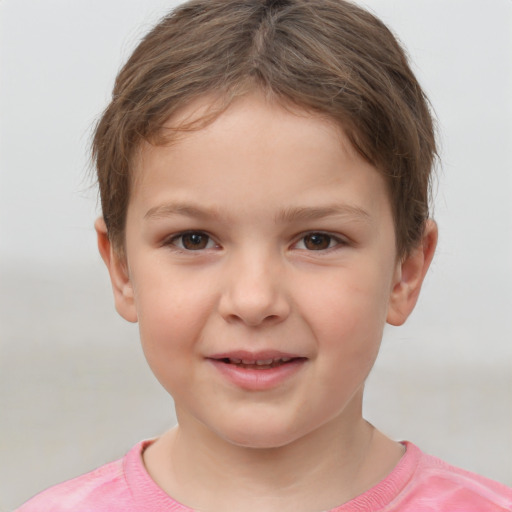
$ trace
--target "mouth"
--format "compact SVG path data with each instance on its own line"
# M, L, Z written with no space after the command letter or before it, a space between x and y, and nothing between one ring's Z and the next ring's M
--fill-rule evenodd
M305 359L304 357L287 357L265 358L258 359L250 358L222 357L215 360L224 364L233 366L244 369L261 370L267 370L275 368Z
M272 350L253 352L239 350L215 354L207 358L224 379L232 385L247 391L265 391L278 388L293 378L304 369L309 358L293 354Z

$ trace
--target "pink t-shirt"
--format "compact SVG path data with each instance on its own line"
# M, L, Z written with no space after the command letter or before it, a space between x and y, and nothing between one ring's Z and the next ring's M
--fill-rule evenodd
M371 489L350 501L332 510L331 512L498 512L512 511L512 489L501 484L450 465L434 457L423 453L413 443L405 442L406 452L393 471L383 480ZM190 508L180 504L158 487L148 474L143 464L142 453L151 441L145 441L136 445L124 458L101 467L89 473L46 490L23 505L15 512L193 512Z

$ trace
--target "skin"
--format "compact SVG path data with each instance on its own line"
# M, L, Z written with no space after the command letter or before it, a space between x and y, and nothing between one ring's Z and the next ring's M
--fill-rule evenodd
M96 223L100 251L110 271L117 310L126 320L139 323L142 345L153 372L174 399L179 426L162 436L144 452L145 465L155 482L178 501L202 511L314 511L335 508L373 486L391 471L403 454L403 447L380 434L362 418L363 385L378 353L385 322L400 326L412 311L436 246L437 234L435 223L428 221L422 242L403 259L397 258L391 209L383 177L353 149L341 129L325 118L281 106L256 93L238 100L213 123L166 146L143 145L135 171L134 185L127 212L125 260L111 247L102 219ZM241 350L251 354L269 350L301 357L295 371L267 389L251 389L231 382L211 360L217 355ZM186 119L209 104L205 97L179 114Z

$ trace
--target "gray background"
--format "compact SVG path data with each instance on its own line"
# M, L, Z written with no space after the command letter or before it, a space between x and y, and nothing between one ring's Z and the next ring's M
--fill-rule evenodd
M43 488L123 455L137 440L157 434L173 424L172 403L148 371L138 344L136 326L125 324L114 312L106 273L96 253L92 223L98 212L95 191L87 177L87 147L92 125L107 102L116 72L138 40L174 2L159 0L1 0L0 11L0 512L9 510ZM387 329L380 358L367 386L366 416L392 437L416 441L422 448L453 463L512 485L512 93L512 0L368 0L364 3L390 25L408 49L415 69L437 112L443 167L439 172L434 214L440 226L440 245L417 309L405 327Z

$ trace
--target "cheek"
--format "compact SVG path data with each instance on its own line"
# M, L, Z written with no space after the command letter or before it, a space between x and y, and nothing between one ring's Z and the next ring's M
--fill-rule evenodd
M188 338L186 334L194 331L203 322L206 312L211 308L212 298L208 288L204 286L201 279L193 279L185 272L171 272L163 265L157 263L152 270L134 274L143 278L135 279L134 290L135 302L141 329L152 339L159 340L163 337L166 342L175 346Z
M199 290L195 287L173 279L162 279L162 273L159 280L147 279L134 289L138 318L141 342L146 358L154 373L166 388L169 381L182 378L188 363L198 356L203 328L213 307L211 297L206 293Z
M302 314L309 319L310 323L322 331L332 333L328 338L335 337L336 333L348 333L381 331L385 323L390 293L388 280L383 279L382 273L375 269L363 267L361 271L356 271L352 268L343 269L336 273L327 275L324 279L316 279L304 284L300 288Z
M346 275L341 272L329 281L328 286L320 287L315 289L309 288L309 293L303 294L302 313L317 343L319 357L324 359L326 365L336 364L345 375L345 378L335 372L330 374L332 379L347 378L357 378L369 372L378 353L386 319L388 300L387 286L377 272L369 270L358 277L355 272L347 271Z

